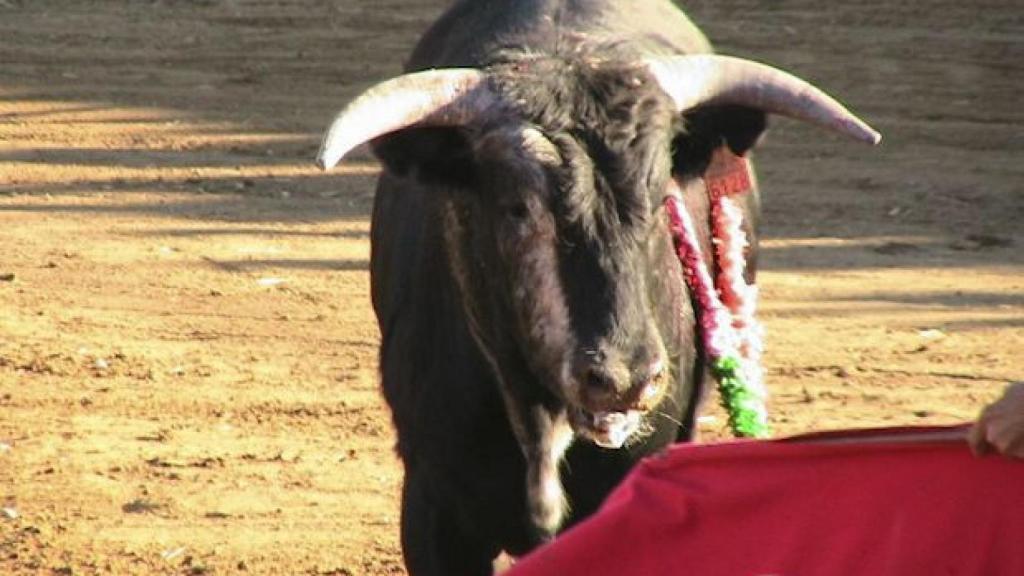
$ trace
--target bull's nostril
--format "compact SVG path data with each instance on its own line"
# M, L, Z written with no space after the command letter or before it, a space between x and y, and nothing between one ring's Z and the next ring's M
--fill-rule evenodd
M637 368L634 373L633 385L641 387L646 386L655 385L661 382L665 373L665 363L660 359L652 362L643 367Z
M664 377L667 372L665 357L660 354L650 354L642 350L634 356L633 362L622 362L620 353L589 354L585 352L578 355L573 368L572 375L578 387L578 400L591 411L610 411L621 410L647 403L655 398L665 389Z
M648 365L646 370L639 371L638 378L634 383L634 388L637 400L644 405L654 400L660 392L664 390L664 380L666 372L664 360L658 359Z
M665 361L659 359L651 364L648 374L648 380L652 382L657 382L661 380L665 372Z
M619 387L613 374L601 366L591 366L585 370L581 380L586 388L594 392L609 393L615 393Z

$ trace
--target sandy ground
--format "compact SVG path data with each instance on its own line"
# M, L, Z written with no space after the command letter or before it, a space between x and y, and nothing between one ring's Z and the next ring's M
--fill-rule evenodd
M338 106L368 83L395 73L416 36L443 9L441 0L148 0L0 0L0 572L7 574L401 574L397 493L401 480L389 419L377 389L375 325L368 301L368 217L376 165L364 152L328 176L311 166L320 132ZM779 434L844 427L958 422L969 418L1009 380L1024 378L1024 189L1024 112L1019 101L1024 65L1024 11L1017 2L863 2L825 7L817 1L706 0L690 3L690 13L724 52L769 61L798 72L839 96L886 134L885 145L874 150L779 119L758 156L766 204L762 292L773 425ZM720 417L702 425L705 439L725 437Z

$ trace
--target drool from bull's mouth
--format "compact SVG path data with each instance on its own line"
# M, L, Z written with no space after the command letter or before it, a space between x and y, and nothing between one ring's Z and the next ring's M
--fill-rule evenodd
M659 378L642 389L639 393L639 397L629 404L601 409L588 409L578 406L571 406L569 410L569 422L577 436L602 448L615 449L621 448L633 440L640 439L650 432L651 428L645 425L645 419L660 402L666 390L663 380Z
M625 445L627 441L641 430L643 414L640 410L612 411L605 411L593 413L587 412L581 409L572 410L571 423L577 434L583 436L602 448L618 449Z

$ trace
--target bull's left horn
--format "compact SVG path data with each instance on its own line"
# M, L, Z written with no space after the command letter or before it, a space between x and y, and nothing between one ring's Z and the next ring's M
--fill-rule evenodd
M387 133L414 125L446 126L467 124L494 105L496 99L484 80L484 74L478 70L469 68L452 68L410 73L387 80L369 88L344 108L334 119L324 136L317 158L318 165L325 169L331 168L356 146Z
M645 59L646 65L664 90L673 98L680 112L703 105L730 104L741 105L806 121L871 144L880 143L881 135L829 95L807 82L789 73L764 64L738 58L716 55L689 55Z

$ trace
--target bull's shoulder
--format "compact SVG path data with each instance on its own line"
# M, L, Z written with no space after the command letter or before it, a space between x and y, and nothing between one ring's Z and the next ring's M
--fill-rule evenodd
M422 217L424 209L424 193L416 183L393 176L385 171L381 176L374 199L373 217L371 223L371 293L374 308L383 331L387 330L392 318L398 314L408 305L409 293L414 283L413 275L417 273L422 265L420 261L430 222Z
M711 52L711 47L706 37L685 13L669 0L658 1L640 0L611 1L593 0L582 4L600 4L600 10L589 10L570 14L575 20L566 19L566 24L597 37L606 36L609 42L635 43L635 50L647 53L693 54Z
M556 53L579 41L596 44L621 46L627 53L706 53L712 50L704 35L682 10L668 0L461 0L445 12L427 31L418 43L406 65L407 70L417 70L435 67L470 67L486 65L494 56L510 46L538 52Z

